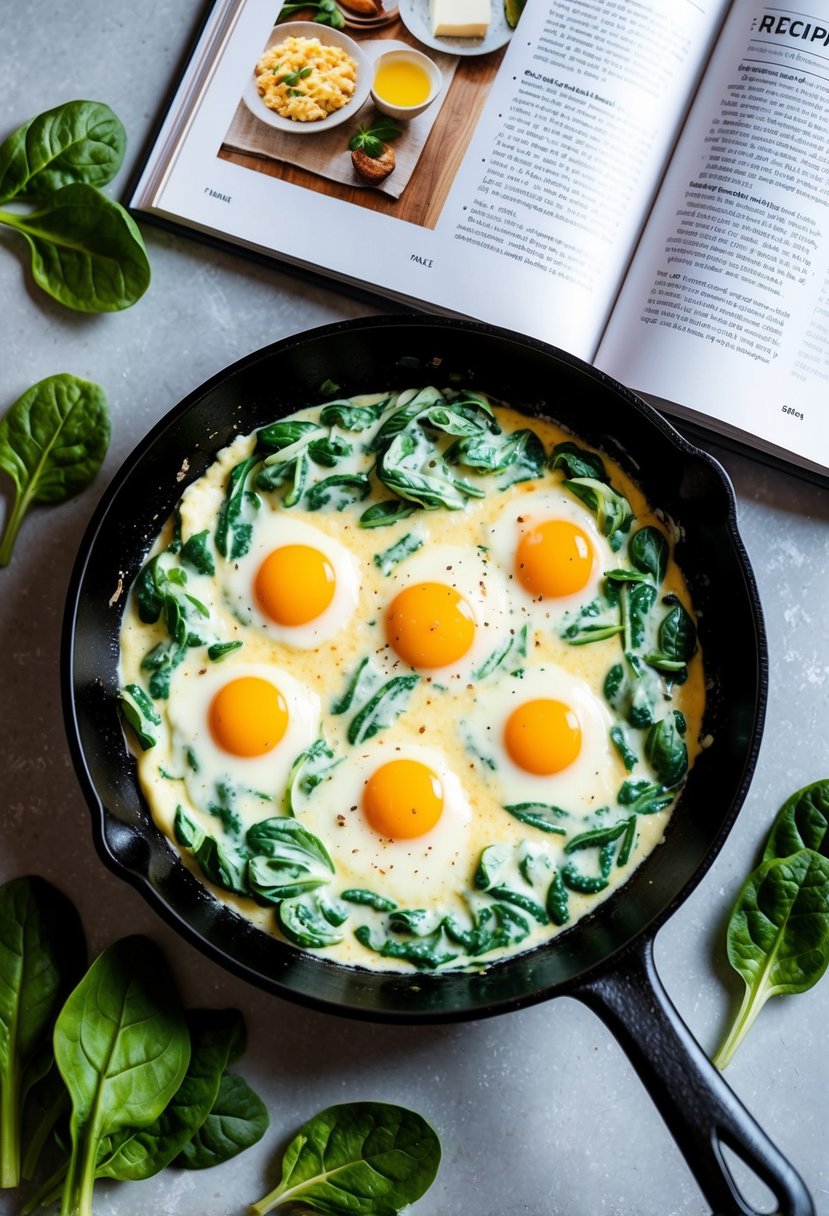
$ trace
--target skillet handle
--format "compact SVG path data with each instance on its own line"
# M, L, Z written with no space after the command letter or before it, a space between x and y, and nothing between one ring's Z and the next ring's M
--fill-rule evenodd
M614 961L614 969L581 983L571 994L592 1009L610 1029L640 1076L685 1158L715 1216L761 1216L740 1193L721 1151L725 1145L769 1187L779 1205L764 1216L815 1216L815 1207L802 1179L756 1123L700 1047L674 1007L654 967L652 940L648 939Z

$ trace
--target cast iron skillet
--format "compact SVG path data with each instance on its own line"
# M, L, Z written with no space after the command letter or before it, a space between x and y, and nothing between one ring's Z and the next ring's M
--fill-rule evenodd
M763 620L753 575L737 532L732 488L719 464L687 442L652 409L610 379L560 351L491 327L456 320L397 316L341 323L289 338L244 358L194 392L158 423L117 474L86 532L72 577L64 626L62 685L71 751L92 815L96 846L106 864L136 887L183 936L234 973L283 997L335 1013L388 1022L454 1022L509 1011L564 993L592 1007L616 1035L654 1099L716 1214L755 1212L739 1192L722 1152L727 1146L768 1185L785 1216L808 1216L815 1210L801 1180L724 1083L680 1019L653 969L652 942L657 929L697 884L718 852L746 794L759 746L766 700L767 662ZM295 950L261 932L214 900L178 858L153 824L138 789L116 706L117 637L125 593L157 531L190 480L197 478L228 440L319 398L325 380L338 384L341 394L457 382L457 377L523 410L548 414L619 461L684 531L677 554L690 584L710 686L704 729L714 740L695 763L670 823L667 838L617 894L548 945L492 966L480 975L385 974L344 967Z

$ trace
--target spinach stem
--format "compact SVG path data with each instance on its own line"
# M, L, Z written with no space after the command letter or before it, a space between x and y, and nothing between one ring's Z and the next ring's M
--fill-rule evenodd
M20 1122L19 1113L20 1091L20 1074L17 1061L11 1057L1 1089L0 1098L0 1188L15 1188L20 1182Z
M720 1048L712 1059L713 1064L720 1070L725 1069L762 1008L764 1001L755 1001L755 994L747 986L740 1010Z
M6 520L5 526L0 543L0 567L6 567L10 561L16 538L28 506L28 498L22 494L17 494L14 499L12 507Z

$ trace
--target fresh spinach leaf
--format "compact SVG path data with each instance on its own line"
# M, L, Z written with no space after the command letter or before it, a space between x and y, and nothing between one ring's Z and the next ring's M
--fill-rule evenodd
M281 453L295 445L307 444L314 435L321 435L323 430L317 422L306 420L291 419L278 421L261 428L256 435L257 450L263 450L269 453Z
M65 373L43 379L24 392L0 420L0 466L12 479L14 494L0 546L0 566L7 565L23 518L33 502L58 503L73 497L90 483L102 464L110 440L110 418L103 390L97 385Z
M44 199L64 186L79 182L98 187L104 186L114 177L122 162L126 144L126 136L121 122L107 105L97 102L79 100L63 104L26 121L0 145L0 204L14 198L21 200Z
M208 659L214 662L219 662L227 655L239 649L243 646L243 642L239 640L213 643L208 646L207 651Z
M666 790L661 784L649 782L645 779L624 781L617 795L618 804L628 807L637 814L653 814L669 806L673 801L676 795L675 790Z
M813 986L823 975L829 963L829 859L805 847L790 856L763 862L749 877L738 896L729 921L727 940L729 962L742 978L746 987L741 1009L712 1062L720 1068L725 1068L766 1002L771 996L804 992Z
M29 1089L46 1075L52 1064L50 1033L64 997L83 971L85 959L85 940L78 915L68 899L44 879L35 876L13 879L0 887L0 1188L15 1187L20 1181L22 1112Z
M269 1126L269 1116L263 1102L242 1077L225 1073L220 1080L217 1094L207 1116L197 1131L185 1145L173 1164L180 1167L195 1170L209 1168L229 1160L259 1141Z
M281 1181L278 1186L250 1209L257 1216L294 1204L332 1216L392 1216L420 1198L433 1183L441 1158L440 1142L433 1128L419 1114L398 1106L375 1102L355 1102L329 1107L308 1121L289 1144L283 1156Z
M58 1017L54 1033L54 1056L71 1098L71 1153L63 1194L63 1211L78 1216L91 1216L93 1183L101 1141L127 1128L142 1129L152 1124L172 1100L184 1077L190 1060L190 1038L171 974L160 951L145 937L133 936L119 940L98 957L66 1001Z
M805 847L829 857L829 780L819 780L797 791L784 803L773 824L763 856L763 861L769 861L779 857L786 857Z
M352 432L361 432L373 426L379 418L380 407L373 405L356 405L349 398L330 402L323 407L320 414L320 421L326 426L337 426L344 430Z
M131 306L145 293L150 281L150 268L143 240L136 224L121 205L88 184L70 184L50 195L40 211L25 213L0 211L0 222L18 232L29 245L33 277L41 288L65 306L83 312L117 311Z
M354 936L361 944L385 958L403 959L419 969L434 971L456 960L458 956L457 951L447 950L444 943L442 929L439 928L429 935L403 940L386 938L376 939L368 925L362 925L355 928Z
M125 1128L102 1144L96 1167L96 1178L139 1181L153 1176L172 1162L181 1163L180 1154L186 1154L214 1108L228 1064L245 1050L245 1030L242 1015L236 1009L214 1010L187 1010L186 1017L191 1047L190 1061L185 1075L173 1098L153 1123L142 1129Z

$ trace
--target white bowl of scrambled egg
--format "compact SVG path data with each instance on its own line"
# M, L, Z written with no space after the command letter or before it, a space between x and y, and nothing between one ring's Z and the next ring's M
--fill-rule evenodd
M371 84L371 64L365 53L352 38L338 30L312 22L289 22L275 26L264 49L255 64L241 99L257 119L278 130L301 134L324 131L354 116L368 97Z

